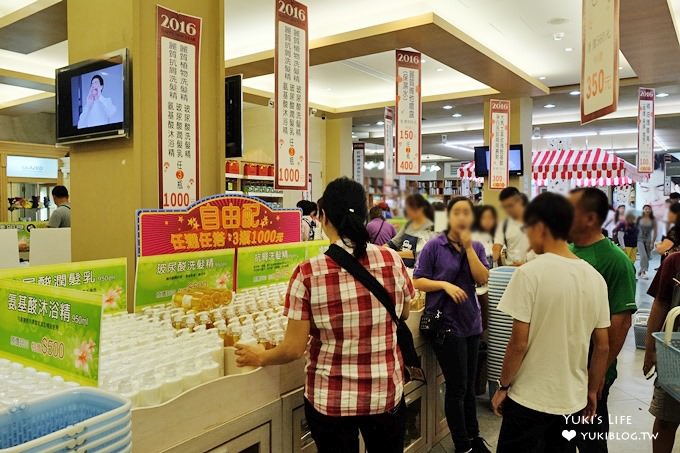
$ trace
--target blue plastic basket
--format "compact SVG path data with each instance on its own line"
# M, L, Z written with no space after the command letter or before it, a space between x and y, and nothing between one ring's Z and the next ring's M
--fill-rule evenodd
M131 406L128 400L118 395L92 388L79 388L62 392L49 397L42 398L21 406L0 411L0 453L54 453L73 449L84 443L92 442L118 431L129 424Z
M680 332L673 332L669 345L664 340L665 333L661 332L651 334L655 337L657 360L657 364L658 384L675 399L680 401Z

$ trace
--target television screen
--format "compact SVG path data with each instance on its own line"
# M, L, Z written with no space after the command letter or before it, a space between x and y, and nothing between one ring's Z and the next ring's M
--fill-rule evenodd
M242 157L243 151L243 134L242 111L242 75L236 75L234 76L226 77L225 81L226 137L226 158L235 158Z
M127 49L101 57L58 69L56 73L57 127L57 143L76 143L76 142L129 136L130 104Z
M510 145L509 154L509 174L512 176L523 176L523 145L519 144L520 145ZM490 154L488 146L484 146L480 147L475 147L475 173L477 177L484 177L488 176L489 170L489 166Z

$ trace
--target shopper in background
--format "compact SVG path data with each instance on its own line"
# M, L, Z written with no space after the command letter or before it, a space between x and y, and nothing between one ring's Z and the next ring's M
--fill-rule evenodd
M492 403L495 414L503 416L497 448L498 453L565 451L571 446L561 432L569 426L565 417L569 415L590 417L595 415L598 391L605 375L608 353L609 308L607 301L607 287L601 275L591 266L570 252L567 240L574 215L572 206L563 196L548 192L538 196L527 206L524 218L531 248L540 256L516 269L497 308L513 318L512 332L506 351L502 372ZM591 338L593 342L591 362L588 368L588 354Z
M414 273L414 284L416 288L427 293L425 311L439 320L439 325L431 338L436 356L446 382L445 411L447 420L457 452L488 452L484 440L479 437L479 427L476 412L475 383L480 336L482 332L482 316L475 290L475 284L485 284L488 279L488 265L483 245L472 240L471 227L474 219L472 202L466 197L455 197L448 204L449 225L448 230L429 241L420 253Z
M493 262L506 265L520 265L527 261L528 255L530 250L528 240L524 231L523 218L524 210L528 201L526 195L522 194L516 187L507 187L501 191L499 198L502 207L507 216L505 220L499 224L495 234L493 250ZM505 257L503 257L503 251L505 251Z
M669 196L669 200L671 201L671 205L680 203L680 193L676 192L672 192Z
M379 206L375 206L369 210L369 221L366 227L369 237L369 241L373 244L381 246L386 244L390 239L396 235L396 230L394 226L385 220L384 211Z
M62 185L58 185L53 188L51 193L54 203L57 207L53 213L50 216L48 223L49 228L71 228L71 205L69 201L69 193L66 187Z
M383 201L378 204L378 205L383 211L385 219L389 219L393 218L393 216L389 206L387 202Z
M647 324L646 346L643 370L644 374L649 380L653 374L656 363L656 343L652 333L661 331L668 312L680 304L680 286L675 282L680 276L680 253L674 253L666 259L650 285L648 293L654 300ZM680 402L676 400L655 382L653 396L649 411L655 418L653 433L658 435L653 441L653 453L672 453L677 430L680 425Z
M481 243L484 247L485 253L489 264L493 263L493 251L494 239L496 232L498 219L497 218L497 210L491 205L484 205L480 206L475 206L475 219L472 228L472 234L473 240Z
M354 453L359 451L358 433L362 434L368 452L403 453L406 409L403 399L404 368L397 344L396 325L380 302L360 283L324 254L299 264L292 275L286 297L284 313L290 319L283 343L270 350L249 346L237 345L237 363L241 366L258 366L284 364L302 357L306 349L305 415L319 453ZM396 313L405 319L409 314L409 303L416 294L405 267L397 253L389 249L369 244L365 224L367 212L364 188L348 178L341 178L329 183L319 203L321 225L330 241L349 252L383 285L394 301Z
M669 226L669 228L665 237L661 242L656 245L656 250L661 256L662 263L667 255L680 250L680 203L672 203L669 209L667 218Z
M637 259L637 248L639 232L635 214L631 211L626 214L624 221L619 223L614 230L614 234L617 239L618 244L628 257L631 263L635 263Z
M433 230L434 226L434 212L429 202L421 194L412 194L407 197L405 201L405 210L408 221L399 231L387 244L391 248L397 251L404 261L407 267L413 267L418 254L434 234Z
M311 241L317 239L319 227L316 220L318 208L316 203L308 200L300 200L296 206L302 210L301 233L302 241Z
M591 433L609 433L608 395L617 375L617 357L623 346L632 322L632 316L637 309L635 297L636 293L635 269L624 252L611 241L603 236L602 227L608 213L608 201L605 193L595 188L580 188L571 191L570 200L574 209L574 219L570 233L572 243L571 250L575 255L590 264L604 279L607 289L611 325L608 331L609 346L608 367L603 386L599 393L597 408L598 419L589 428ZM608 452L606 436L594 434L584 437L580 435L575 441L582 453L597 452Z
M604 223L602 227L602 234L611 239L613 238L613 231L617 224L615 219L617 212L612 205L608 205L608 209L606 218Z
M657 224L651 205L644 205L643 207L641 216L637 220L637 226L639 231L637 248L640 255L640 269L637 276L647 281L648 277L649 263L655 239L657 236Z

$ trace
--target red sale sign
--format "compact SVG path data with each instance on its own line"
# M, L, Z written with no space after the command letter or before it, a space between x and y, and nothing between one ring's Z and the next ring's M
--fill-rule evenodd
M510 101L506 100L492 100L490 102L490 132L489 143L490 152L489 175L489 183L491 189L502 189L508 186L509 178L509 161L510 113Z
M396 50L396 105L395 109L396 115L396 171L397 175L419 175L421 166L421 54L417 52Z
M203 251L295 242L299 242L301 237L301 211L297 209L273 209L259 199L245 196L217 195L200 200L185 210L138 210L137 215L137 256L163 255L184 252Z
M655 123L655 89L639 87L639 93L638 116L638 145L637 168L640 173L652 173L654 170L654 145Z

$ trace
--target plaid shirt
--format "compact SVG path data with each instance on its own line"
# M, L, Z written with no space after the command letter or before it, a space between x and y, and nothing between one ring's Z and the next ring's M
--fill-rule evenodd
M403 364L397 343L396 326L382 304L359 282L327 256L322 254L300 264L294 272L289 285L284 312L291 320L310 320L310 339L306 353L306 383L305 396L319 412L331 416L351 416L381 414L391 410L400 403L403 393ZM404 306L416 295L413 284L400 257L393 250L368 244L367 255L359 260L384 286L395 301L397 314L401 314ZM336 243L352 253L342 242Z

